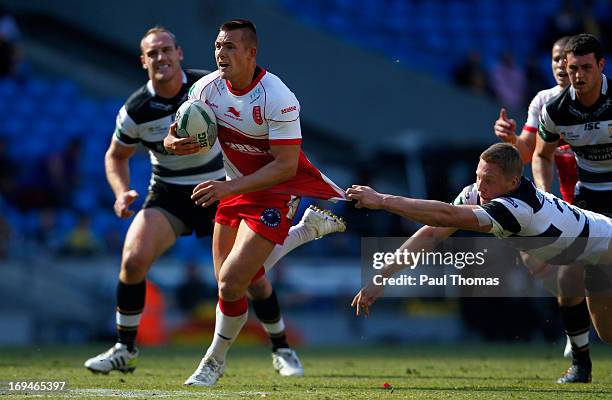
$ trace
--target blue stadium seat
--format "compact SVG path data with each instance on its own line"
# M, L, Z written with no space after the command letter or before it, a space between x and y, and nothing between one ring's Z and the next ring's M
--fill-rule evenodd
M283 0L282 5L307 23L334 32L348 42L354 42L372 50L385 52L394 58L409 59L406 63L421 68L425 64L432 65L437 73L447 78L449 68L439 66L449 64L449 59L456 60L470 48L479 48L485 60L496 60L501 51L510 47L519 55L532 53L536 44L534 40L546 25L532 21L544 21L559 8L562 0L541 1L519 0L441 0L435 1L413 0L361 0L356 2L347 0ZM418 38L407 43L406 38ZM411 61L418 60L419 64Z

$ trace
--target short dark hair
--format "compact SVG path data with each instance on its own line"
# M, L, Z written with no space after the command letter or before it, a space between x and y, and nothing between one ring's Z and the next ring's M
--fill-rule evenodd
M564 48L564 54L566 55L572 52L574 55L581 56L587 55L593 52L597 63L601 60L603 56L603 51L601 43L594 35L589 34L585 33L582 33L571 37L567 43Z
M147 30L141 39L141 42L147 37L152 34L159 33L165 33L169 35L172 40L174 44L175 48L178 48L179 46L175 36L173 33L164 27L159 25L157 25Z
M257 47L258 43L256 27L255 27L254 23L249 20L245 19L233 19L223 23L220 27L219 31L245 30L245 36L244 36L247 40L251 41L254 46Z
M481 153L480 158L484 161L493 164L498 165L507 177L518 176L518 177L522 176L523 168L523 163L519 152L516 147L508 143L496 143L491 146Z
M569 36L564 36L559 38L554 42L553 47L558 46L564 49L568 42L572 37L572 36L567 35Z

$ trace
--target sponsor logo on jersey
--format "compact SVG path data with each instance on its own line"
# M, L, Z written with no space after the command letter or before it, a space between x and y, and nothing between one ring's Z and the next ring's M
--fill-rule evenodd
M218 105L214 103L209 101L210 100L206 100L206 102L204 102L212 108L217 108L218 110L219 106Z
M161 110L166 111L170 111L173 109L173 105L161 103L159 102L151 101L150 103L149 101L149 106L152 108Z
M594 161L601 161L612 160L612 143L602 143L600 144L593 145L577 146L573 147L575 154L579 157L587 160Z
M297 108L297 106L292 106L288 107L281 109L281 114L285 114L296 110Z
M268 151L263 150L251 145L239 143L224 142L224 145L233 150L236 151L243 153L255 155L259 155L268 154Z
M585 122L584 129L586 131L595 130L600 128L600 122L587 122L586 124Z
M236 110L233 106L229 106L227 111L236 117L240 117L240 112Z
M261 213L260 219L266 226L274 228L280 225L281 221L281 214L279 210L275 208L267 208Z
M167 133L169 125L163 124L165 125L156 125L150 126L146 128L147 131L150 136L161 136L165 137Z
M261 107L259 106L254 106L252 112L253 118L256 124L261 125L263 124L263 119L261 113Z

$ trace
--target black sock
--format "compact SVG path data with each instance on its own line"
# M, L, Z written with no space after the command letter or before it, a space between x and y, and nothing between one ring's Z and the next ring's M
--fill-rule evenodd
M274 289L268 298L261 300L253 300L252 305L256 315L262 324L269 336L272 344L272 351L275 351L280 348L289 348L285 332L284 322L280 310L280 306Z
M126 345L130 352L134 351L138 326L140 321L140 317L144 309L146 293L146 281L136 284L125 284L119 281L117 288L117 326L118 342Z
M591 364L589 348L590 317L586 300L575 306L560 306L559 309L564 327L572 345L573 363L585 366L591 369Z

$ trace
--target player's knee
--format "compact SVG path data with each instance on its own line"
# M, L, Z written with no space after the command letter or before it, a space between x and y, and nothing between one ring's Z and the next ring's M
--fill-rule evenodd
M137 254L127 254L124 258L122 265L122 273L128 282L136 281L139 282L143 280L149 267L149 263L148 259Z
M272 287L269 281L265 276L261 276L261 277L250 284L248 288L248 293L252 299L258 300L259 299L265 299L269 297L272 291Z
M233 279L229 279L226 277L221 276L218 283L218 287L219 297L225 300L230 301L234 301L239 299L245 296L246 291L246 287L242 284Z

